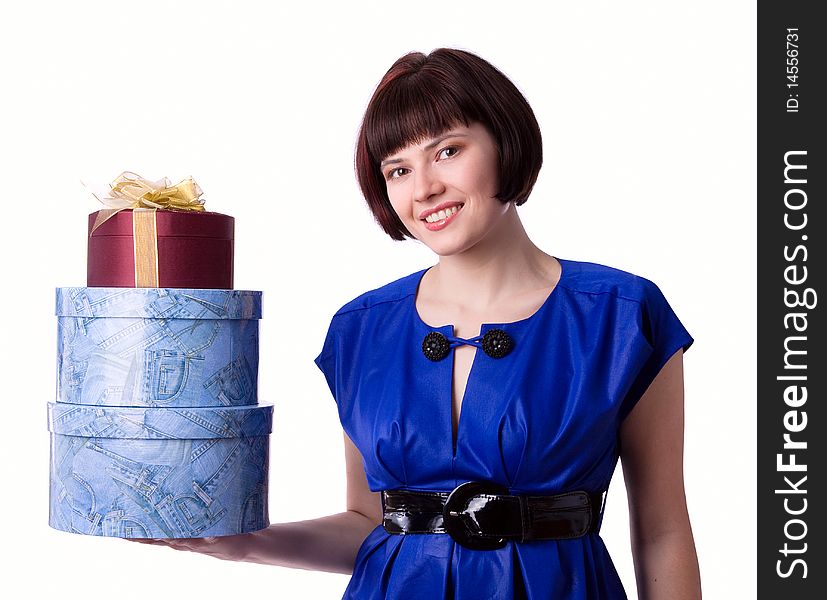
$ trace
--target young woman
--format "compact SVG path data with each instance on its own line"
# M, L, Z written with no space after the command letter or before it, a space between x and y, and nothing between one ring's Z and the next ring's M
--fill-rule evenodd
M223 538L149 541L235 560L352 573L345 599L615 599L627 597L599 532L606 491L620 457L628 492L634 560L640 599L700 599L700 578L683 486L683 352L694 342L654 283L616 268L555 257L541 250L528 238L516 208L527 201L542 163L541 136L534 114L516 87L491 64L464 50L438 49L428 55L413 52L397 60L380 82L365 113L356 151L356 169L362 191L379 225L395 240L416 239L438 255L437 264L360 295L335 312L317 362L331 388L345 435L348 511L317 520L275 524L260 532Z

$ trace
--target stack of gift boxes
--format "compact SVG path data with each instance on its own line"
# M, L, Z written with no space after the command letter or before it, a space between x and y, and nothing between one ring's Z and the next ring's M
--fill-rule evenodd
M58 322L57 401L48 403L48 427L51 435L49 525L57 530L89 535L135 538L183 538L232 535L268 527L268 452L273 406L257 404L257 381L261 292L233 290L233 218L216 213L177 210L120 210L96 228L97 212L89 218L88 287L56 289L56 311ZM155 287L142 287L138 277L139 245L148 242L134 238L148 235L136 227L137 218L152 220L151 241L155 250Z

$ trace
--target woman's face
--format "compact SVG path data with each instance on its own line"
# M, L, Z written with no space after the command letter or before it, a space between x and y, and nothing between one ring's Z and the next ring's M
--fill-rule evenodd
M494 197L498 190L498 153L494 139L483 125L474 122L470 126L458 125L433 138L408 146L384 159L381 168L392 207L411 234L441 256L456 254L471 248L489 233L508 210L509 205L502 203Z

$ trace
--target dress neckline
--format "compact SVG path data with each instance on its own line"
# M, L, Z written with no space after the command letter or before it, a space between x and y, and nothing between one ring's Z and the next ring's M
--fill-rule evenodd
M566 280L569 274L569 261L555 256L551 256L559 262L561 269L559 279L538 309L533 313L527 317L515 321L491 323L481 323L480 330L480 335L488 328L496 326L505 326L514 327L527 324L540 316L552 302L553 298L557 296L557 291ZM453 323L435 327L425 323L419 314L416 304L416 300L421 282L426 272L434 267L435 264L416 273L413 279L413 290L410 296L413 314L420 325L424 328L437 331L447 329L452 333L456 330Z

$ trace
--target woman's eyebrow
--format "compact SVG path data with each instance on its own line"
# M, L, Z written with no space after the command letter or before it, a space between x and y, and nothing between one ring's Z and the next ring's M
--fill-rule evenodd
M422 149L425 151L429 151L446 139L453 137L468 137L468 134L452 131L438 137L428 144ZM381 162L380 169L389 164L400 163L403 159L387 159Z
M433 148L440 143L446 139L453 137L467 137L467 134L452 131L445 134L435 139L435 140L424 147L424 150L429 150Z

